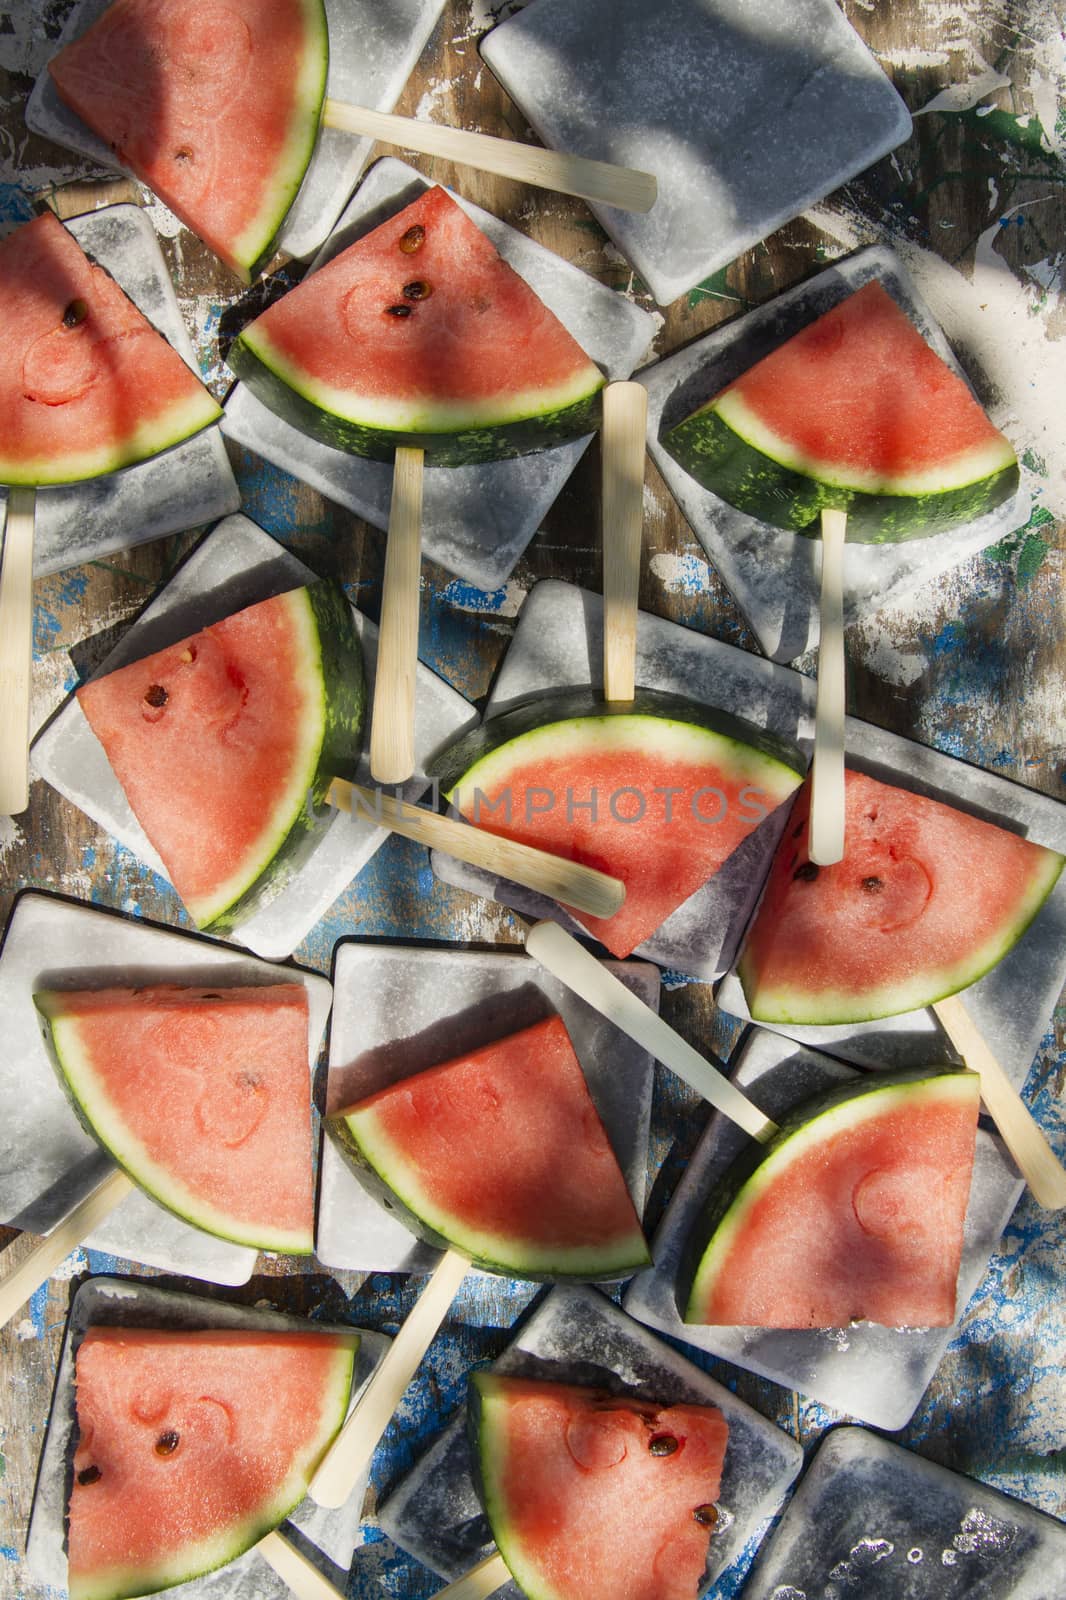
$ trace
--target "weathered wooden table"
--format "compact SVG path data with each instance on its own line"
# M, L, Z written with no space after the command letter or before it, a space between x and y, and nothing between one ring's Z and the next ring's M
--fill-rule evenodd
M1066 249L1066 67L1052 6L845 0L842 7L916 115L914 136L890 156L667 309L653 352L662 356L865 242L889 241L897 248L964 359L977 347L1015 441L1025 448L1038 508L1028 526L848 635L849 707L862 716L1062 799L1066 686L1066 615L1062 603L1066 498L1062 275ZM1061 1286L1066 1279L1064 1222L1023 1200L903 1443L1061 1516L1066 1512L1066 1324ZM483 700L527 590L545 576L598 586L598 458L589 451L505 588L485 594L426 564L422 592L422 651L426 661L475 703ZM23 1539L72 1279L115 1264L79 1251L0 1338L0 1594L43 1596L23 1568ZM37 583L33 723L42 724L203 534L196 529ZM25 886L60 892L164 923L184 922L167 888L40 780L24 815L0 821L0 917ZM12 0L0 9L0 219L10 228L52 192L63 215L143 193L101 176L25 130L23 103L68 9L63 0ZM393 838L294 954L298 962L328 974L333 946L343 934L480 944L513 944L518 932L508 914L434 881L422 850ZM247 512L318 572L339 576L372 615L378 603L385 540L380 534L246 451L230 447ZM420 1376L409 1423L391 1428L375 1466L374 1491L385 1491L462 1398L467 1367L498 1352L532 1288L483 1280L462 1295ZM530 131L478 57L478 38L506 7L450 0L398 110L521 138ZM754 650L754 639L649 462L641 601L645 609ZM649 309L652 304L583 204L414 156L415 164ZM217 1293L394 1329L413 1299L408 1280L263 1265L245 1289ZM229 383L215 337L221 315L247 297L198 241L150 203L207 380L221 397ZM655 1104L653 1223L704 1121L700 1106L663 1076ZM437 1582L368 1527L350 1576L349 1594L429 1595ZM801 1397L718 1363L715 1374L808 1445L836 1418ZM738 1031L704 985L668 982L662 1009L700 1047L728 1054ZM1060 1151L1065 1149L1063 1011L1059 1008L1029 1080L1028 1095ZM5 1231L4 1269L33 1243Z

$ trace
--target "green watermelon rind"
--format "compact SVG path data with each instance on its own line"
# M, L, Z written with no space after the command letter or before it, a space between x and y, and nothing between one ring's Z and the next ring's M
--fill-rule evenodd
M347 1413L360 1339L358 1333L335 1335L344 1341L336 1356L328 1392L323 1398L321 1428L304 1453L303 1465L295 1464L270 1502L248 1517L246 1521L211 1540L203 1540L195 1547L201 1554L183 1556L180 1569L174 1557L150 1570L110 1568L96 1578L71 1578L69 1589L70 1600L127 1600L156 1593L208 1574L232 1562L283 1522L306 1496L310 1480L344 1422Z
M445 799L454 800L475 778L496 780L510 768L527 765L538 741L549 743L565 729L586 732L591 752L599 741L617 740L617 719L628 719L642 748L650 749L667 724L681 741L692 737L703 750L698 759L705 760L711 736L717 745L719 758L750 769L753 754L775 782L774 793L780 801L796 787L808 764L798 748L737 716L661 691L639 688L631 702L609 703L597 698L588 688L536 696L520 703L463 734L435 757L429 774L437 779ZM510 748L512 759L504 764L499 754Z
M233 243L233 265L246 283L254 280L276 251L279 236L309 167L319 135L321 118L326 94L329 60L328 24L323 0L299 0L306 19L304 55L297 74L295 124L269 193L258 216Z
M201 1230L237 1245L294 1256L311 1256L314 1248L313 1230L271 1229L245 1224L194 1195L171 1174L160 1171L139 1140L111 1115L107 1096L97 1091L94 1074L78 1044L78 1018L63 1014L64 991L39 991L32 996L41 1022L44 1041L60 1083L80 1124L108 1153L137 1186L175 1216Z
M706 1301L709 1289L755 1205L785 1169L830 1138L906 1104L920 1111L921 1105L949 1097L979 1097L980 1077L964 1068L939 1065L866 1075L833 1087L796 1105L779 1121L779 1131L764 1143L754 1142L743 1149L717 1185L684 1241L675 1289L677 1307L684 1323L701 1326L700 1308Z
M651 1258L641 1229L617 1243L612 1254L606 1245L548 1255L540 1245L526 1253L508 1246L508 1241L473 1232L415 1197L399 1153L378 1135L372 1112L350 1115L334 1114L325 1120L325 1128L361 1185L424 1243L441 1250L455 1250L468 1257L476 1267L492 1273L541 1281L565 1278L580 1281L617 1280L651 1264Z
M500 1553L523 1593L532 1600L566 1600L554 1587L546 1587L541 1573L536 1570L516 1532L501 1488L507 1464L506 1429L493 1422L493 1411L507 1411L507 1400L496 1392L497 1378L491 1371L471 1373L467 1391L467 1431L475 1487Z
M434 465L461 466L481 464L552 448L594 432L599 427L601 411L600 392L606 380L597 368L594 383L582 382L575 397L556 404L556 395L545 397L543 408L514 417L501 412L499 419L452 427L444 413L436 420L422 416L408 427L372 417L373 401L360 401L368 414L363 418L340 415L327 404L311 375L298 372L276 352L267 337L253 327L245 330L233 343L226 361L255 397L293 427L332 448L377 461L392 462L398 446L423 449Z
M336 816L325 800L332 778L354 779L358 763L366 699L362 652L347 600L339 586L325 579L284 596L295 607L306 608L303 621L308 629L308 649L303 670L308 681L320 685L319 705L320 737L307 752L303 771L291 777L287 807L262 847L253 869L243 873L243 884L236 893L227 889L206 907L199 902L187 908L200 928L215 934L228 933L283 892L306 861Z
M993 969L1018 943L1054 889L1066 864L1066 856L1041 846L1044 870L1033 876L1028 891L1016 909L1014 917L970 955L946 971L916 973L907 985L896 983L859 996L790 990L773 991L759 985L751 967L748 947L742 950L736 969L752 1020L768 1023L828 1026L875 1021L927 1007L971 986Z
M24 459L17 462L0 456L0 482L10 487L54 487L108 476L136 466L183 444L219 421L223 414L222 408L205 387L201 393L169 409L164 415L138 422L124 440L85 453L71 447L59 463L55 457L28 462ZM0 442L0 453L6 447Z
M873 491L842 482L840 470L828 462L804 472L769 453L769 440L761 447L730 425L711 402L661 435L663 446L699 484L746 514L769 525L815 538L820 537L820 516L823 509L839 509L848 513L847 538L858 543L893 543L938 534L978 518L1013 497L1021 478L1016 460L993 466L971 481L912 491L887 485Z

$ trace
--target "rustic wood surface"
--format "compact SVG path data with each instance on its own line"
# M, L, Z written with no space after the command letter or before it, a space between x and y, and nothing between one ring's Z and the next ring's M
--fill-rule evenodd
M913 137L898 151L664 311L653 354L664 355L866 241L897 242L923 282L970 284L993 263L1009 302L1027 313L1016 361L1057 365L1062 394L1066 73L1050 8L1006 0L846 0L842 7L917 115ZM1066 669L1062 458L1030 436L1018 425L1041 491L1031 524L930 587L911 604L848 631L848 706L856 714L1062 798ZM903 1442L1062 1517L1066 1511L1066 1332L1061 1285L1066 1277L1064 1223L1023 1199L996 1259ZM531 584L549 576L598 587L599 455L589 450L504 590L487 596L424 564L420 640L424 659L474 702L482 702ZM23 1567L23 1542L71 1282L112 1262L78 1253L0 1337L0 1596L44 1596ZM197 542L198 529L40 581L36 587L34 726L41 725ZM40 779L25 815L0 821L0 922L25 886L62 892L164 923L188 926L171 892ZM75 158L26 133L23 103L68 8L65 0L9 0L0 10L0 222L24 221L47 192L64 215L144 192L90 172ZM392 839L296 952L295 960L328 974L334 941L346 933L493 944L517 939L511 917L431 879L423 850ZM339 576L372 616L378 607L385 538L243 449L230 448L247 512L321 574ZM413 1423L391 1429L375 1470L374 1492L388 1488L460 1399L468 1365L497 1353L532 1288L481 1284L461 1296L440 1349L421 1376ZM397 110L527 139L524 119L477 57L477 38L506 7L451 0ZM640 604L646 609L754 650L753 637L649 462ZM651 310L651 302L582 203L415 156L412 163ZM412 1299L408 1281L265 1262L243 1290L197 1290L393 1328ZM257 304L193 237L173 226L162 241L208 379L220 397L229 385L214 335L221 318ZM693 1098L663 1077L655 1101L655 1220L703 1121ZM369 1530L350 1577L349 1594L430 1595L437 1581ZM738 1033L705 986L677 981L664 990L663 1013L693 1042L727 1055ZM721 1363L706 1363L745 1398L808 1444L836 1419L822 1408ZM1058 1149L1066 1148L1061 1105L1066 1065L1060 1005L1026 1090ZM4 1269L33 1243L4 1230Z

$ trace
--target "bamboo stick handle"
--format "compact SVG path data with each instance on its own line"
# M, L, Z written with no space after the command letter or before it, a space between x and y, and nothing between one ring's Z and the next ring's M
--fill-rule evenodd
M116 1168L60 1222L0 1284L0 1326L4 1326L66 1258L134 1189L134 1185L123 1170Z
M434 1600L485 1600L499 1588L511 1580L512 1574L500 1554L495 1552L465 1574L436 1593Z
M469 1266L469 1260L454 1250L446 1251L415 1305L309 1484L309 1495L320 1505L333 1509L345 1503L360 1475L367 1466L406 1389L456 1295Z
M540 921L529 930L525 943L527 952L557 978L662 1063L668 1066L702 1097L759 1142L767 1142L779 1129L739 1090L569 934L554 922Z
M1041 1130L977 1028L957 994L933 1003L932 1009L953 1044L969 1068L980 1075L982 1098L1001 1136L1038 1203L1047 1209L1058 1209L1066 1205L1066 1173Z
M32 594L34 529L36 490L32 488L12 488L8 491L7 510L0 574L0 815L15 815L27 809L29 797L28 761L33 609Z
M830 865L843 859L845 845L844 725L845 711L845 663L843 629L843 564L847 518L843 511L823 510L821 518L822 560L815 745L813 761L809 841L809 858L818 865Z
M256 1551L288 1586L298 1600L344 1600L344 1595L300 1550L278 1531L274 1529L254 1546Z
M398 447L396 454L386 551L370 745L371 772L378 783L403 784L415 770L414 721L418 645L424 452L418 448Z
M431 848L435 848L493 874L516 882L595 917L607 917L619 910L626 896L623 883L597 870L408 803L387 794L333 778L326 797L329 803Z
M647 391L636 381L610 383L604 391L601 436L602 474L602 520L604 615L603 664L605 696L608 702L628 702L634 698L636 641L643 511L644 465L647 418Z
M324 126L386 142L537 186L577 196L628 211L647 212L655 202L658 187L654 176L641 171L490 136L326 99L323 111Z

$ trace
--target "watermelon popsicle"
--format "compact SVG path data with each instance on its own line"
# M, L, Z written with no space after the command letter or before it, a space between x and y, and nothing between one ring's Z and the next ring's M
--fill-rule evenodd
M63 102L109 147L117 161L143 181L247 283L269 260L313 158L320 127L388 141L548 187L599 198L619 207L647 210L655 199L655 181L649 175L343 103L328 95L329 27L323 0L231 0L194 19L180 0L115 0L82 35L63 47L49 65L51 82ZM378 96L391 74L383 64L365 87ZM382 98L394 99L399 87L394 75ZM348 50L355 44L344 24L340 33ZM396 32L389 36L389 55L397 52Z
M107 274L93 264L54 215L48 211L0 242L4 345L12 355L4 412L7 419L0 480L10 486L0 582L0 813L18 813L28 804L28 747L34 526L37 488L76 483L129 467L193 436L219 418L222 411L199 380Z

